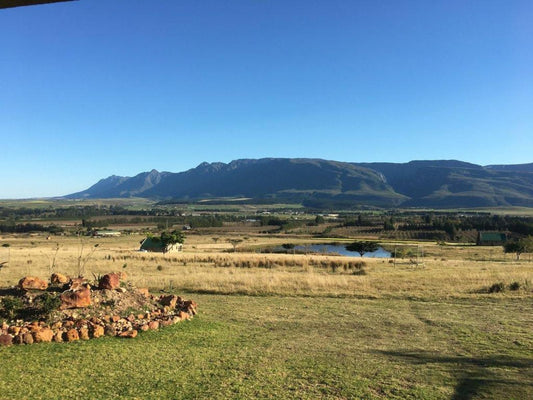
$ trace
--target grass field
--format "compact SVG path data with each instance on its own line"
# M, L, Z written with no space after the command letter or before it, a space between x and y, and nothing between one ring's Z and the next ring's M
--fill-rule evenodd
M231 246L223 237L216 241L210 236L189 236L183 253L166 255L137 252L139 235L85 240L82 259L96 243L100 244L86 261L86 274L123 270L136 285L176 292L198 302L200 312L193 320L154 332L143 333L133 340L106 338L67 344L41 344L0 348L0 398L56 399L85 398L112 399L225 399L229 398L316 399L524 399L533 398L533 267L527 255L519 262L497 249L471 246L441 246L425 243L418 267L405 258L395 265L385 260L365 259L363 268L349 268L350 259L330 256L227 253ZM23 275L30 274L46 278L56 247L55 271L76 274L81 245L78 238L65 237L49 239L38 237L5 237L0 241L11 245L0 249L0 261L9 258L9 263L0 272L0 285L13 284ZM254 248L285 242L286 238L251 236L241 245ZM505 289L502 293L488 293L489 286L503 281ZM519 282L518 290L508 289L512 282Z
M532 299L515 299L503 297L437 302L421 300L363 300L328 298L224 296L194 294L201 311L194 320L155 332L144 333L134 340L107 338L69 344L45 344L1 348L0 397L4 399L21 398L44 399L97 398L225 399L229 398L346 399L528 399L533 395L533 376Z

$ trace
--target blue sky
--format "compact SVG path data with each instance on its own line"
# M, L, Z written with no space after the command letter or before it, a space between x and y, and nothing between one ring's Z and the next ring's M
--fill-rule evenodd
M204 162L229 161L240 158L281 157L308 157L359 162L381 161L404 162L415 159L458 159L483 165L533 162L533 1L467 1L293 0L201 1L81 0L74 2L0 10L0 137L2 141L0 198L13 198L62 195L85 189L99 179L113 174L129 176L151 169L179 172Z

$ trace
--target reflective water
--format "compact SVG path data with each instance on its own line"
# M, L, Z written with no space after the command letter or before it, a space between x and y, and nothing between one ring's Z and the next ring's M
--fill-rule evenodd
M298 253L307 252L317 253L332 254L337 254L345 256L356 257L360 257L359 253L346 250L345 245L341 244L312 244L308 245L299 245L295 246L294 250ZM378 258L391 258L391 253L379 247L377 251L373 252L365 253L363 257ZM289 253L293 250L288 250ZM278 249L282 249L281 247Z

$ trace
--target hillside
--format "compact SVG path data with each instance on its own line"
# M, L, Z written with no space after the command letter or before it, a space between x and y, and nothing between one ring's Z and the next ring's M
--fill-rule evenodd
M101 180L86 190L66 196L70 198L99 198L142 197L163 200L172 199L186 201L221 198L245 198L278 202L298 202L308 206L320 208L348 208L364 206L391 207L401 206L412 207L479 207L520 206L533 207L533 175L530 164L506 166L482 166L454 160L426 161L413 161L406 163L352 163L312 159L265 158L236 160L229 163L203 163L193 169L177 173L152 171L141 173L133 177L121 177L113 176Z

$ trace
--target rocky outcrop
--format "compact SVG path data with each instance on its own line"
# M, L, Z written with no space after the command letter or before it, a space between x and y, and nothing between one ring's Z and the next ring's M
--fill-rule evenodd
M48 283L45 281L37 277L27 276L23 278L18 282L18 287L22 290L46 290L48 287Z
M61 301L60 309L82 308L87 307L91 305L91 290L88 284L77 290L73 290L71 289L62 293L60 297Z
M111 273L103 276L99 281L99 289L103 289L112 290L116 289L120 287L120 275L117 273Z
M176 295L163 295L155 297L146 289L137 289L130 286L120 287L120 274L108 274L106 280L112 285L93 290L84 278L75 278L70 280L70 288L57 297L62 301L58 310L52 312L47 319L53 321L49 323L20 320L3 322L0 326L0 346L9 346L13 344L27 344L49 342L71 342L109 336L134 339L140 332L158 329L190 319L197 313L197 304L191 300L185 300ZM49 293L41 294L24 291L21 297L30 306L43 296L53 296L57 291L57 286L50 288ZM54 285L63 284L56 276L53 280ZM115 286L116 281L113 275L118 278L119 286L114 289L106 288ZM44 287L41 283L31 287ZM26 276L21 282L29 281ZM135 312L125 312L136 308Z
M50 278L51 285L52 284L57 285L61 285L68 284L70 280L71 279L67 276L59 273L53 273Z

